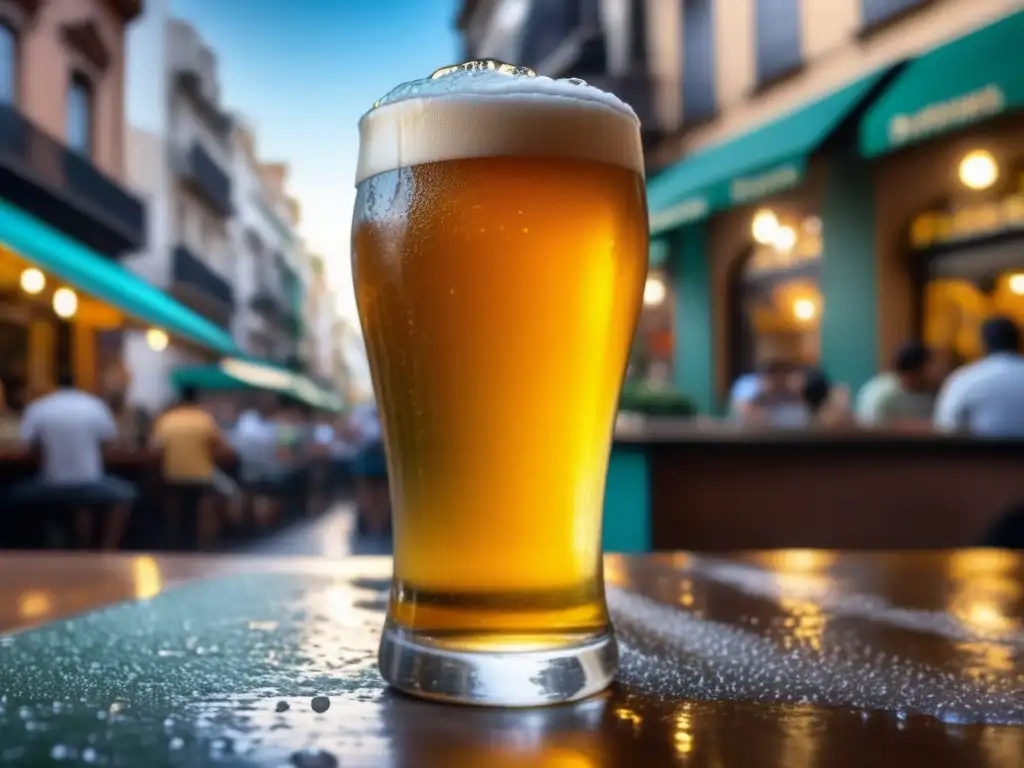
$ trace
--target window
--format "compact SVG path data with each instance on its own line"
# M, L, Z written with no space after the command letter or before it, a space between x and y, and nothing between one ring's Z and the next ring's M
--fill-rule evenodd
M712 0L684 0L683 11L683 118L686 123L694 123L714 117L716 110L714 58L715 54L713 5Z
M76 72L72 75L68 90L67 101L66 143L72 149L86 155L91 155L93 150L94 111L94 98L92 84L86 76Z
M16 102L18 71L18 43L16 34L10 26L0 23L0 103L9 104Z
M862 0L863 27L870 27L884 23L919 6L923 5L930 0Z
M553 54L566 39L581 29L584 20L583 5L577 0L536 0L532 3L524 28L521 51L523 63L533 67L541 66L549 56Z
M793 72L800 67L803 61L801 46L801 0L756 0L756 58L758 84L767 84Z
M938 253L917 254L925 263L922 304L924 341L945 360L954 365L983 356L980 331L983 323L992 316L999 315L1011 317L1019 323L1024 323L1024 259L1020 254L1020 238L996 237L962 244L950 250L941 248Z
M796 215L774 215L778 232L786 230L789 236L774 244L754 244L738 275L735 298L738 314L732 352L734 375L748 373L767 361L778 360L800 365L817 365L820 352L820 320L824 308L819 286L822 243L819 220L814 216L801 219Z

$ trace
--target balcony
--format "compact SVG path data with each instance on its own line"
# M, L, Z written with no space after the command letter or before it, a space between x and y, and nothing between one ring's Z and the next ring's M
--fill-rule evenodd
M34 124L13 105L0 105L0 194L11 203L96 251L111 257L141 248L146 241L144 204L117 182L105 175L86 156L76 153Z
M200 144L194 141L188 151L181 156L178 166L178 171L182 178L198 195L204 199L214 212L223 218L228 218L233 214L232 195L232 185L230 177Z
M214 134L226 144L230 139L233 123L232 118L221 110L203 91L198 75L191 71L182 71L176 75L176 85L188 98L199 115Z
M292 301L286 296L282 287L272 288L269 280L264 279L258 282L258 286L250 300L250 307L288 335L297 335L300 320L292 306Z
M233 289L229 282L214 272L201 258L185 245L179 245L172 251L172 293L182 301L211 320L226 328L229 322L235 305Z

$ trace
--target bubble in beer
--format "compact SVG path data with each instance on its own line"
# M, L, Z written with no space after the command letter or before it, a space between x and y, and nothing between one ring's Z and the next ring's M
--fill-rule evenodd
M496 60L474 60L464 63L440 68L433 73L430 79L434 80L454 74L487 71L513 76L536 77L536 73L530 67L509 64Z
M429 77L400 84L373 104L372 112L381 107L410 99L453 95L463 96L495 95L543 98L556 97L571 98L602 105L636 118L632 109L613 94L592 86L580 78L554 79L539 75L531 68L490 59L482 59L444 67L433 72Z

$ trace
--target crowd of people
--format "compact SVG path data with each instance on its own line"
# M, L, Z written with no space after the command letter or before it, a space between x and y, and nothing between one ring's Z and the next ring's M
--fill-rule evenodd
M833 383L823 370L803 368L781 360L770 360L756 373L741 377L734 383L730 405L733 416L745 424L784 428L856 426L916 432L960 433L993 438L1024 438L1024 360L1021 329L1012 318L997 316L985 321L980 330L985 355L981 359L953 369L947 359L917 342L906 343L895 355L890 369L872 378L854 396L846 385Z
M301 504L307 516L325 508L340 492L354 491L359 506L361 526L368 534L386 533L388 518L386 478L377 412L373 405L357 406L343 416L318 414L288 398L263 397L235 417L203 401L198 390L184 386L177 401L153 420L140 419L114 399L104 399L76 387L70 375L61 375L54 390L30 402L20 414L1 408L0 427L8 454L17 449L38 459L38 473L8 489L4 502L13 508L41 511L59 518L63 544L87 548L117 549L140 493L136 484L107 471L111 454L118 453L150 463L160 483L158 515L164 517L166 539L192 543L202 548L212 548L225 515L236 520L248 515L256 528L270 528L280 517L285 505Z

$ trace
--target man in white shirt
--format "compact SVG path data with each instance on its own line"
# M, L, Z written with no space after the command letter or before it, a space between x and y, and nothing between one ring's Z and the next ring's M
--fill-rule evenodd
M1003 438L1024 438L1024 358L1021 354L1021 331L1015 322L1007 317L993 317L984 323L981 330L982 341L987 354L983 359L963 367L949 376L940 392L935 410L934 424L937 429L949 432L962 432L984 437Z
M101 547L112 550L119 544L136 491L132 484L104 473L103 448L117 443L118 433L115 419L109 407L99 398L87 392L76 389L69 375L61 375L58 390L33 402L25 411L20 427L21 442L40 455L40 472L36 477L12 489L11 500L17 504L54 506L72 510L73 532L79 546L90 547L93 536L93 512L99 509L109 509L102 532Z

